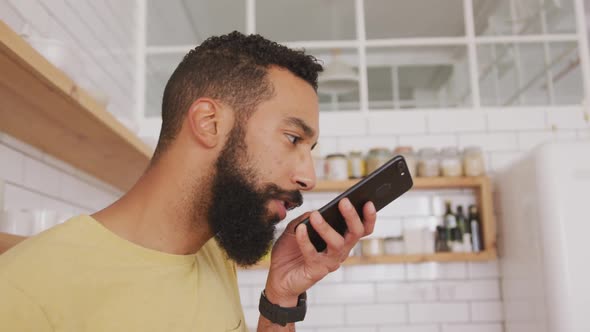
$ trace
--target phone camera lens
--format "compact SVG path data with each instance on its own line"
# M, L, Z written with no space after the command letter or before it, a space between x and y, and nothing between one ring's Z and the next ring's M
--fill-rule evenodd
M405 168L406 170L405 163L402 161L400 161L397 165L398 171L399 171L401 175L405 175Z

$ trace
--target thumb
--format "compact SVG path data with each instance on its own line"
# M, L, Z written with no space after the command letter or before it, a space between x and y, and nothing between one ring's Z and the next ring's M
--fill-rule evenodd
M290 222L289 223L287 226L285 231L286 233L295 234L295 230L297 226L298 225L306 218L310 215L312 211L309 211L304 213Z

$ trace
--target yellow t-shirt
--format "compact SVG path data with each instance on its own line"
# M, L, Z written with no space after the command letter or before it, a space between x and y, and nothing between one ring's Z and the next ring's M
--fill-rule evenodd
M23 242L0 256L0 331L65 331L69 332L90 331L184 331L247 331L240 301L234 264L226 259L214 239L207 242L196 255L172 255L138 246L115 235L90 216L79 216Z

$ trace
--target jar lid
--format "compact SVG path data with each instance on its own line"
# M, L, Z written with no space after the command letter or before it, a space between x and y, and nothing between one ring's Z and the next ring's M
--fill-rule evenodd
M442 154L446 156L454 156L459 154L459 152L458 148L454 147L446 147L441 150L441 154Z
M357 150L353 151L352 150L349 154L349 155L354 156L362 156L362 152Z
M335 158L346 158L346 156L344 154L340 153L334 153L336 154L331 154L327 155L326 159Z
M371 148L369 151L370 154L390 154L390 150L386 148L382 147L378 147L374 148Z
M422 156L433 156L437 155L437 150L433 148L423 148L419 150L419 154Z
M482 149L480 147L476 146L468 146L470 147L465 147L463 153L466 154L480 154L482 153Z
M410 146L399 146L395 148L394 152L397 153L411 153L413 152L413 148Z

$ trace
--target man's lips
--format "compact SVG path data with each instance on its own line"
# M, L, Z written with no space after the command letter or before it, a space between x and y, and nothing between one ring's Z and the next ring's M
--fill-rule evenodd
M285 202L281 200L273 200L274 205L280 220L286 219L287 209L285 205Z
M291 210L299 206L300 204L295 203L288 200L287 200L276 199L272 200L275 206L275 208L279 216L280 220L282 220L286 217L287 211Z

